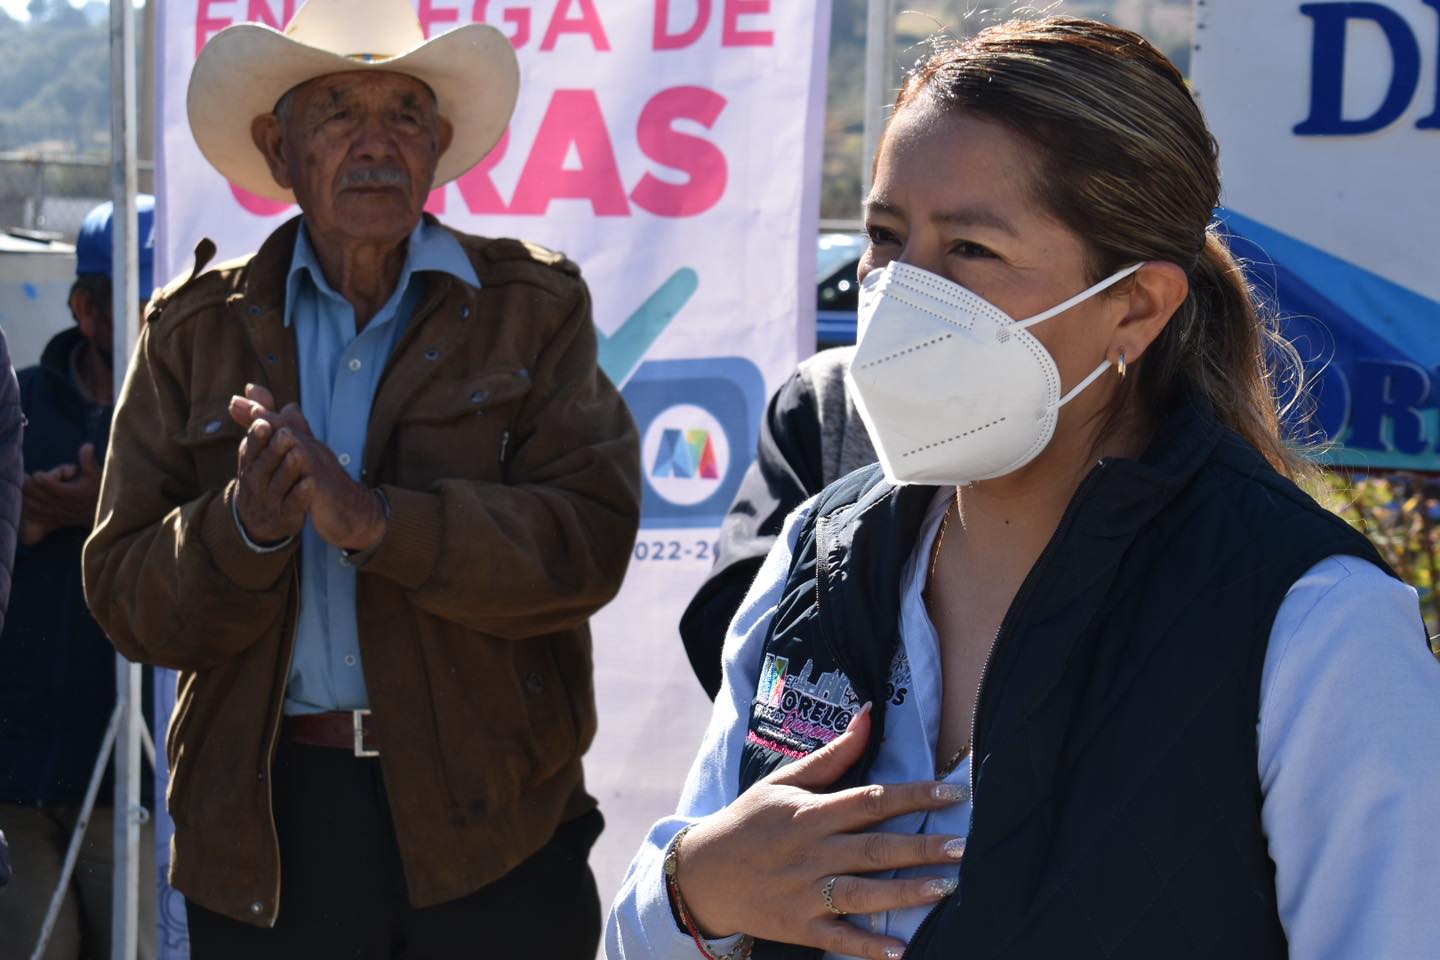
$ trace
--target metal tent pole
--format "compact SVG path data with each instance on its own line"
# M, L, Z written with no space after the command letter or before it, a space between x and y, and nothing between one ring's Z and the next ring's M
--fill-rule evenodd
M121 704L116 704L102 740L98 758L81 805L62 866L56 889L53 893L38 937L29 960L42 960L45 954L72 878L86 831L94 809L104 774L121 720Z
M154 157L155 153L155 109L156 103L155 74L157 59L155 52L157 0L145 3L140 31L140 51L141 55L137 130L138 188L140 192L154 195L155 191ZM147 297L154 291L140 290L142 296Z
M113 355L115 398L117 403L139 331L138 290L139 237L135 199L137 184L137 123L135 18L131 0L110 0L110 31L113 235L113 324L115 340ZM147 814L140 805L142 698L141 668L116 654L116 693L120 724L115 746L114 865L112 897L112 960L135 960L138 948L138 909L140 824Z
M885 109L890 101L892 81L892 52L894 33L894 0L868 0L865 54L865 79L864 90L865 106L861 182L862 204L868 198L872 184L873 164L878 148L885 120Z

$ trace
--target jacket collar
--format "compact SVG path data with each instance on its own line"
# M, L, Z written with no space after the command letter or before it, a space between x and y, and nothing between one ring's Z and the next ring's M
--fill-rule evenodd
M53 336L44 348L37 369L50 391L50 402L60 404L77 416L83 411L100 407L79 384L73 374L72 360L76 350L87 341L78 327L71 327Z
M291 269L303 215L297 215L282 224L267 237L250 261L241 294L248 305L258 306L265 311L283 309L288 275ZM453 274L468 282L474 277L474 286L480 284L472 262L452 233L430 214L425 213L418 229L435 238L436 247L426 264L415 269L438 270Z
M240 290L229 298L229 305L235 316L245 325L253 349L262 362L266 383L280 406L300 400L299 370L295 330L285 324L285 298L288 278L303 217L298 214L273 231L250 260ZM427 312L427 304L447 293L449 276L442 276L440 283L432 284L432 289L416 312L417 317ZM447 237L454 237L426 213L424 226L445 232ZM378 408L372 414L372 430L385 419ZM413 325L406 335L414 335Z
M50 339L42 353L39 365L49 373L60 377L68 383L70 381L71 359L75 349L86 339L78 327L70 327L58 333Z
M1191 480L1213 453L1225 429L1218 421L1208 400L1191 391L1185 391L1161 421L1147 449L1139 459L1115 458L1101 462L1106 474L1081 519L1077 517L1085 532L1098 536L1124 536L1133 533L1151 521Z
M303 216L297 215L284 223L269 235L250 261L241 295L251 309L258 307L262 312L283 311L286 280Z
M471 286L480 287L480 282L473 265L456 237L427 215L419 221L406 239L406 255L398 281L390 300L376 315L376 320L394 315L394 306L400 302L416 273L431 272L448 274ZM314 290L329 299L340 300L342 296L332 288L324 273L303 218L297 230L290 263L286 277L286 299L284 305L284 325L292 325L301 283L308 282Z

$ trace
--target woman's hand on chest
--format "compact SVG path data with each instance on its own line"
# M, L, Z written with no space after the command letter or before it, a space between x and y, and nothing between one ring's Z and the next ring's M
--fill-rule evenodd
M910 867L954 863L963 856L964 839L942 835L909 835L869 832L875 825L903 814L940 809L963 799L959 787L929 781L859 787L831 793L822 793L862 756L871 729L868 710L858 714L846 732L822 748L759 781L726 808L696 823L683 839L677 862L676 882L688 912L707 937L718 938L741 932L763 939L806 945L841 954L886 960L902 956L903 942L874 934L846 921L842 915L879 913L935 903L954 890L954 881L943 878L884 879L865 876Z

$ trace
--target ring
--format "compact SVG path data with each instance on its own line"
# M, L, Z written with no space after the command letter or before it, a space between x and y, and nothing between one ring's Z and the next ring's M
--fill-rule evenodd
M833 901L833 896L834 888L839 876L832 875L827 879L822 888L822 895L825 905L830 912L837 916L845 916L845 912L837 908Z

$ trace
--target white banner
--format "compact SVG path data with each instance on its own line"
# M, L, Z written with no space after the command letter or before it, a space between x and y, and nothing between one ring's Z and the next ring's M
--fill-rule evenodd
M1320 422L1336 445L1329 460L1370 468L1440 469L1440 192L1434 186L1440 166L1440 0L1383 0L1379 2L1306 2L1302 0L1207 0L1197 4L1193 82L1218 141L1225 187L1223 220L1238 238L1237 251L1262 265L1251 272L1261 287L1276 295L1289 333L1321 375Z
M563 251L582 266L593 294L602 366L623 390L641 430L646 481L643 528L623 594L593 622L601 733L587 760L589 783L611 823L592 860L606 902L646 825L671 807L710 707L692 676L676 631L679 614L711 564L715 530L754 452L766 398L814 346L815 258L829 10L828 0L418 0L416 7L428 36L477 20L504 30L519 53L522 75L519 103L507 137L483 164L431 196L428 208L448 224L471 233L525 238ZM203 158L189 133L184 98L196 52L214 32L246 19L282 26L294 12L295 0L168 0L160 9L157 72L159 133L157 278L188 270L195 242L206 235L218 243L220 259L246 254L295 211L233 189ZM161 939L176 957L184 946L174 929ZM184 911L162 907L162 923L173 925Z

